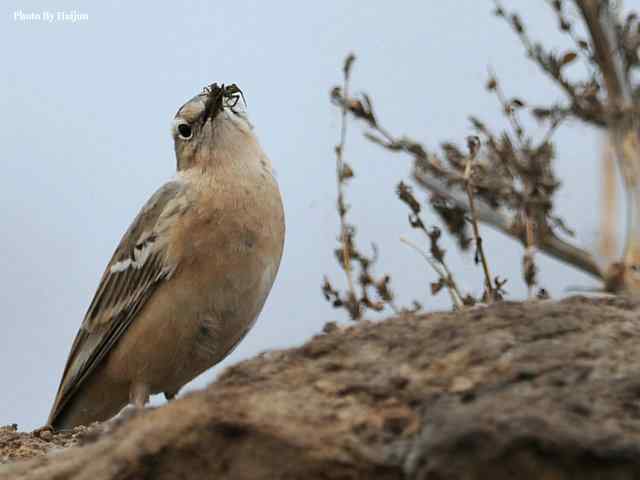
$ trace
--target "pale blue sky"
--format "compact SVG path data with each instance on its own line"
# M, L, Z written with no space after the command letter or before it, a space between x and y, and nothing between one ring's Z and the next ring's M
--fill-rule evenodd
M365 2L331 0L322 2L84 2L84 7L68 1L38 2L8 0L0 7L0 44L4 68L0 80L0 142L3 146L1 204L0 306L3 324L0 336L0 374L4 387L0 399L0 424L17 423L26 430L44 423L69 349L105 265L126 227L152 192L173 174L175 164L169 127L176 108L210 82L237 83L243 89L256 130L277 171L284 198L288 231L285 254L277 282L257 325L224 365L268 349L298 345L331 320L346 320L343 312L332 310L319 293L324 273L340 285L343 281L332 254L337 233L333 147L339 134L339 114L327 99L330 88L340 80L341 62L350 50L358 55L352 87L371 93L380 118L393 133L406 133L434 148L443 140L463 141L470 132L467 116L474 113L495 126L504 125L495 100L483 90L489 65L497 72L507 93L539 101L561 96L535 67L526 61L521 47L505 24L491 15L492 2L482 0ZM434 276L418 255L399 242L401 234L420 240L406 223L406 208L394 197L395 184L409 173L409 159L388 154L360 138L361 126L352 123L345 156L358 173L347 194L361 246L376 241L381 251L379 270L391 273L402 304L418 298L430 309L449 308L446 295L433 299L426 293ZM578 233L577 242L593 249L597 239L597 162L599 138L592 130L573 124L558 132L558 171L564 180L560 212ZM495 273L507 278L511 298L521 298L525 291L520 278L521 248L497 234L486 232L487 253ZM555 30L555 22L544 2L513 0L504 3L523 12L533 35L563 50L569 42ZM588 279L551 260L541 259L541 282L557 297L567 285L593 285ZM77 24L14 21L14 11L38 12L45 9L53 12L79 10L90 18ZM448 242L450 262L464 287L478 294L481 288L480 272ZM219 366L193 382L189 388L204 386L219 372ZM625 3L637 8L640 0Z

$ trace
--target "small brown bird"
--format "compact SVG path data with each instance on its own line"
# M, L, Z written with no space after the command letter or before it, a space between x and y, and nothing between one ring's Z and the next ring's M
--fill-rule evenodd
M122 239L106 269L72 346L47 424L57 430L108 419L130 403L142 409L151 394L163 392L167 399L173 398L182 386L227 356L251 328L264 304L278 271L283 249L285 225L280 193L269 160L261 148L243 109L244 99L238 87L213 84L182 106L176 114L173 131L177 161L177 176L158 190L144 206Z

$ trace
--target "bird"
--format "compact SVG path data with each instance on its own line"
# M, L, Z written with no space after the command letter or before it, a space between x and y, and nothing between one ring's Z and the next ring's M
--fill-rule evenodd
M284 248L285 226L283 203L271 162L260 145L246 111L243 93L238 85L210 84L178 109L172 127L177 165L176 175L155 192L142 208L122 238L106 268L72 345L46 425L56 431L110 419L131 403L135 411L142 410L152 394L163 393L167 400L172 399L185 384L229 355L255 323L276 278Z

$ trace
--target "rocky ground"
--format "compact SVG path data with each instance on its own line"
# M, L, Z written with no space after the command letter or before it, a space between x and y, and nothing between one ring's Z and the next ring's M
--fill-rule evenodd
M227 369L218 381L209 387L122 422L54 435L48 431L21 433L8 426L0 431L0 479L194 479L209 478L250 479L409 479L613 479L640 478L640 301L576 297L560 302L505 303L460 312L401 316L381 322L364 322L343 327L331 326L300 348L266 353Z

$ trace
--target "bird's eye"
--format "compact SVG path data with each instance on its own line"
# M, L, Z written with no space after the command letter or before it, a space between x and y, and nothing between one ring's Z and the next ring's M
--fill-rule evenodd
M181 139L186 140L190 139L192 136L192 128L189 124L185 123L181 123L177 126L177 130L179 135Z

